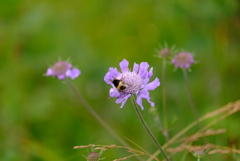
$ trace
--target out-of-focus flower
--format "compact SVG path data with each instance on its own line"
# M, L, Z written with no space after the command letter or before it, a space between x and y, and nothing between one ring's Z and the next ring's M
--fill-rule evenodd
M99 155L97 152L90 152L92 153L88 154L87 159L87 161L99 161L100 156Z
M56 63L50 68L49 67L46 73L46 76L54 76L59 77L57 78L61 80L64 79L66 77L71 77L69 78L73 79L79 76L81 72L80 71L80 70L76 68L72 68L72 64L67 63L69 62L64 61L60 61Z
M192 54L188 52L181 52L177 54L176 54L172 60L172 62L175 66L177 68L189 68L190 66L194 61Z
M199 159L203 159L207 157L208 156L207 153L209 152L201 150L197 150L192 152L193 156Z
M112 87L110 90L110 97L117 97L116 103L121 103L120 109L121 108L122 108L126 102L129 97L133 94L137 95L136 103L141 107L142 111L144 108L142 104L142 98L147 99L151 106L154 106L154 103L150 101L150 98L148 90L153 90L158 86L160 85L159 79L157 78L153 81L149 83L148 83L153 74L153 68L152 68L148 71L149 66L147 62L143 62L139 65L135 63L134 64L132 72L128 67L129 63L125 58L122 62L120 62L121 73L115 68L111 67L107 73L104 78L105 82L111 85Z
M160 58L167 58L171 56L171 50L167 48L164 48L160 50L159 55Z

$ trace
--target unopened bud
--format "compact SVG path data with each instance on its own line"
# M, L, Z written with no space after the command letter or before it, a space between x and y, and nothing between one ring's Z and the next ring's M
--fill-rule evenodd
M171 56L171 50L167 48L163 48L159 53L160 58L166 58L170 56Z
M98 161L100 157L98 153L94 152L90 153L87 157L87 161Z

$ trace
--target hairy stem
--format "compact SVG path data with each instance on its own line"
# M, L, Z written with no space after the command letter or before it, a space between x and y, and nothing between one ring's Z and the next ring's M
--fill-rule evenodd
M160 144L155 137L147 125L143 118L137 105L135 99L133 95L132 94L131 98L134 108L141 122L145 129L152 139L158 148L159 149L166 160L166 161L170 161L169 160L166 155Z

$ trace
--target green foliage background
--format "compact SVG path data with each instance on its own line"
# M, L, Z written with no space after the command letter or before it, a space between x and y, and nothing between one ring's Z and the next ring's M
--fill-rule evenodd
M134 62L139 63L146 60L154 69L154 77L159 77L161 82L162 61L154 56L156 54L155 49L159 49L159 44L166 42L171 46L175 44L177 48L182 48L187 51L194 52L198 64L193 65L189 74L190 84L199 113L203 115L239 98L240 94L239 40L240 32L239 1L235 0L161 0L130 0L126 1L108 0L78 0L68 1L46 0L38 1L20 0L0 0L0 7L0 145L0 160L9 161L72 160L70 161L85 160L80 156L74 156L80 153L87 154L86 150L73 150L72 147L76 145L95 144L115 144L120 145L82 106L68 86L59 80L43 76L47 69L60 58L64 60L70 58L72 63L82 71L81 76L71 82L89 103L121 137L125 136L152 153L156 151L155 147L138 120L130 101L121 109L114 98L110 99L108 94L110 87L104 82L103 78L109 67L119 67L119 62L126 58L132 67ZM177 116L179 121L171 127L170 135L172 136L195 120L190 107L183 77L181 70L173 72L174 68L170 63L167 67L167 103L169 122ZM234 114L212 128L227 128L227 133L208 138L210 143L240 148L239 135L239 114ZM165 141L159 129L159 124L155 122L149 111L149 104L144 100L145 110L142 112L148 124L163 145ZM161 118L162 114L161 86L150 92L152 100L156 105ZM108 150L103 156L110 160L128 155L124 150ZM215 155L210 159L225 160L233 160L232 155ZM188 160L196 160L189 153ZM174 159L179 160L181 153ZM194 134L194 129L187 134Z

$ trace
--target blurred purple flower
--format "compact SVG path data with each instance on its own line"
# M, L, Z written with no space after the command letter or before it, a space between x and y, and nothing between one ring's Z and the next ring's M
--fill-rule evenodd
M177 54L176 54L172 60L172 62L175 66L177 68L189 68L190 66L194 61L192 54L188 52L181 52Z
M48 68L46 75L47 76L57 76L59 80L61 80L65 78L66 77L71 77L69 78L73 79L79 76L81 72L80 71L80 70L76 68L72 68L72 65L65 61L60 61L56 63L50 68Z
M121 103L120 109L121 108L122 108L126 102L129 97L134 93L137 97L136 103L140 106L143 111L144 108L142 104L142 98L147 99L151 106L154 106L154 103L150 101L150 98L148 90L153 90L158 86L160 85L159 79L157 78L153 81L149 83L150 78L153 74L153 68L152 68L148 71L149 66L147 62L143 62L139 65L135 63L132 72L128 67L129 63L125 58L121 63L120 61L120 66L122 73L121 73L115 68L111 67L104 77L104 81L112 86L110 90L110 97L117 97L116 103ZM122 82L118 85L122 84L121 83L125 85L124 89L121 89L117 87L117 83L114 84L114 80L117 80Z

